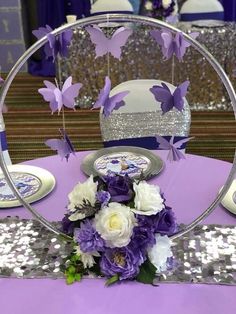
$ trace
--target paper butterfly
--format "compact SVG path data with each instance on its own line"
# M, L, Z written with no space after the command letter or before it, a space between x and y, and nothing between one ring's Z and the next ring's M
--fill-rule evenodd
M167 61L169 59L175 54L179 61L182 61L188 47L192 46L191 45L188 41L185 40L183 35L181 32L177 32L174 38L173 35L170 31L164 30L158 31L160 30L154 30L150 31L151 36L155 39L157 43L161 46L163 55ZM195 39L198 37L199 33L195 32L188 35Z
M190 83L189 81L185 81L185 82L179 85L175 90L173 94L171 92L169 88L165 83L161 83L162 86L157 86L154 85L150 90L154 95L156 100L161 103L161 108L164 114L171 110L174 106L177 110L182 111L184 106L184 99L183 99L186 95L188 87Z
M45 144L53 150L56 150L58 155L63 159L64 158L68 161L69 158L71 154L75 155L75 151L73 146L69 138L64 129L59 129L62 139L50 139L45 142Z
M98 99L95 104L94 103L93 109L97 109L98 108L103 107L103 114L105 118L109 117L113 110L118 110L120 107L125 105L123 98L129 94L129 91L125 91L118 93L113 96L109 97L109 96L111 89L111 82L109 77L107 76L105 79L105 85L103 89L100 92Z
M121 56L121 49L126 43L129 37L133 32L132 30L124 27L121 27L115 31L111 38L107 38L103 32L98 26L94 25L95 26L88 26L86 29L90 36L90 38L92 42L96 46L95 50L96 54L96 58L104 55L108 53L110 53L116 58L120 60Z
M59 113L63 106L63 105L68 108L70 108L74 109L75 105L75 98L79 95L79 91L82 86L80 83L72 84L72 77L70 76L65 81L61 90L54 84L50 82L45 80L44 83L46 87L47 88L42 88L37 91L43 96L44 100L50 103L50 107L52 111L52 113L58 110Z
M45 44L44 49L45 54L47 58L53 57L53 61L59 53L62 57L67 57L68 53L68 47L70 44L73 34L72 30L67 30L57 36L50 34L53 30L49 25L46 25L46 27L41 27L37 30L34 30L32 33L38 38L36 39L41 39L42 37L47 36L49 41Z
M179 150L183 144L193 139L193 137L187 138L185 138L174 143L174 136L171 137L170 142L161 136L156 136L157 143L159 143L159 149L165 150L169 150L168 157L167 155L167 160L171 161L178 161L181 159L185 159L185 154L180 151Z

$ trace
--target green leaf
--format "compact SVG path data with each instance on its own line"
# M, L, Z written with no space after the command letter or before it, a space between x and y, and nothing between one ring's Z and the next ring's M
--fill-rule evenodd
M147 259L142 265L140 268L140 271L137 277L136 276L136 280L145 284L153 284L153 282L156 276L156 270L157 270L155 266L151 263L149 259Z
M67 284L69 285L74 283L75 281L76 280L74 275L68 275L66 279Z
M119 282L119 275L117 274L107 280L106 282L106 286L109 286L117 282L118 280Z
M75 280L79 282L81 281L82 277L82 275L78 273L75 275Z
M75 263L79 261L80 261L80 255L74 254L76 255L74 255L70 258L71 262Z
M68 273L71 274L75 274L76 273L76 269L75 266L71 265L70 265L67 270Z

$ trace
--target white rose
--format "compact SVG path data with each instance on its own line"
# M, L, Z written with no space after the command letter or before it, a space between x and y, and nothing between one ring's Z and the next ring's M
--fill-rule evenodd
M68 195L69 201L68 209L72 212L76 210L76 207L80 207L84 205L84 202L90 203L92 207L93 206L95 205L96 199L97 187L98 183L97 182L95 183L93 179L93 176L90 176L84 183L80 183L80 182L76 185L70 194Z
M132 211L137 214L144 215L148 216L157 214L159 212L164 208L163 199L160 194L160 190L159 186L155 185L149 185L146 181L142 181L138 184L134 183L133 188L135 192L135 197L134 199L135 207Z
M158 233L156 236L156 243L153 247L148 250L148 255L149 259L153 265L157 268L157 273L159 273L167 270L167 259L173 256L173 254L171 248L171 240L167 237L169 236L162 236Z
M173 0L163 0L162 3L163 7L166 9L169 7L172 1Z
M95 227L97 231L101 236L105 240L108 247L123 247L129 244L133 229L136 224L136 220L134 215L129 207L114 202L109 204L108 207L103 208L96 214L94 222L95 222Z
M151 1L147 1L145 5L145 9L148 10L152 10L153 6Z
M94 256L98 257L101 255L97 252L87 253L82 252L79 246L77 246L76 249L76 254L81 257L81 261L83 264L84 268L89 268L93 267L95 263Z

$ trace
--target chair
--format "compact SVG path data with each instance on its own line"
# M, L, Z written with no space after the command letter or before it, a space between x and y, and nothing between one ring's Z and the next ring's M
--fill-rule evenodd
M191 119L190 109L186 98L183 112L174 109L163 115L159 103L155 100L154 95L150 92L150 88L154 85L159 85L164 81L154 80L131 80L120 84L111 90L111 96L119 92L128 90L131 92L124 98L126 105L117 110L113 111L111 115L107 118L103 117L102 112L100 112L100 124L103 142L105 147L128 145L129 146L137 146L149 149L157 149L157 144L155 138L157 134L165 137L174 136L178 139L189 136L189 134ZM175 87L171 84L164 82L167 84L171 91L173 91Z
M4 160L7 166L12 164L8 151L6 135L5 126L2 114L0 114L0 129L1 143L1 147L3 154Z

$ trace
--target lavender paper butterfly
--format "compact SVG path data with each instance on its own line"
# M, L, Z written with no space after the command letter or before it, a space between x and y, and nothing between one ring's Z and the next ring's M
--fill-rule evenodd
M75 151L73 146L69 138L64 129L59 129L62 139L50 139L45 142L45 144L53 150L56 150L58 155L63 159L64 158L68 161L69 158L71 154L75 155Z
M108 53L110 53L116 58L120 60L121 56L121 49L126 43L129 37L133 32L132 30L124 27L121 27L115 31L111 38L107 38L103 32L98 26L94 25L95 26L88 26L86 29L90 36L91 41L95 44L96 48L95 49L96 54L96 58L99 57L103 56Z
M111 89L111 82L109 77L107 76L105 79L105 85L103 89L102 89L96 102L93 107L93 109L97 109L98 108L103 107L103 114L105 118L109 117L113 110L118 110L120 107L125 105L123 98L129 94L129 91L125 91L118 93L113 96L109 97L109 96Z
M157 43L161 46L163 55L166 60L170 59L175 54L179 61L182 61L188 47L192 46L191 45L188 41L185 40L183 35L182 32L177 32L174 38L173 35L170 31L164 30L158 31L160 30L153 30L151 31L150 32L151 36L155 39ZM194 39L196 39L199 34L199 33L195 32L188 35L190 36Z
M165 83L161 83L162 86L160 86L154 85L150 90L153 94L155 97L156 101L161 102L161 108L164 114L166 113L175 107L177 110L182 111L184 106L184 99L183 99L186 95L188 87L190 83L189 81L185 81L177 87L173 93L173 95L171 92L169 88Z
M58 110L59 113L63 106L63 105L68 108L70 108L74 109L75 105L75 98L78 96L80 88L83 87L81 83L72 84L72 77L70 76L65 81L61 90L54 84L50 82L45 80L44 83L46 87L47 88L42 88L37 91L43 96L43 97L45 101L49 102L52 113Z
M72 30L67 30L57 36L50 34L54 30L48 25L45 26L47 27L41 27L37 30L34 30L32 33L38 38L36 39L41 39L42 37L47 36L49 41L45 44L44 49L45 54L47 58L53 57L53 61L59 53L62 57L67 57L68 55L68 47L70 44L73 34Z
M170 142L161 136L156 136L157 143L159 143L159 149L165 150L169 150L168 157L167 155L167 160L171 161L178 161L182 159L185 159L185 155L179 150L183 144L193 139L193 137L187 138L185 138L174 143L174 136L171 137Z

